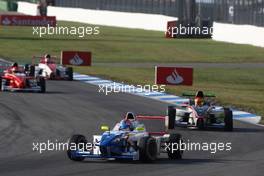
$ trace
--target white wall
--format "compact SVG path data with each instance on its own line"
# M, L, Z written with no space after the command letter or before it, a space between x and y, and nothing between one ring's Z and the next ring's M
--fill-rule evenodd
M99 10L93 10L77 8L48 7L48 16L56 16L57 20L68 21L79 22L93 24L111 26L131 28L135 28L142 29L160 31L166 31L167 21L172 21L178 19L175 17L171 17L162 15L150 14L136 13L118 12ZM37 5L25 2L18 2L18 12L31 15L36 15L37 11Z
M218 23L214 22L213 26L214 26L213 36L213 40L227 42L235 43L240 44L248 44L261 47L264 47L264 29L263 27L259 27L248 25L240 25L228 24Z
M24 2L18 2L18 7L17 11L21 13L23 13L29 15L37 15L37 4L35 4Z
M167 21L174 21L178 18L161 15L149 14L136 13L118 12L98 10L93 10L77 8L48 7L48 16L56 16L57 20L78 22L85 23L101 25L121 27L142 29L160 31L166 31ZM256 46L264 47L264 27L259 27L247 25L238 25L218 23L214 22L213 40L241 44L248 44ZM37 5L35 4L24 2L18 2L18 12L30 15L37 15Z

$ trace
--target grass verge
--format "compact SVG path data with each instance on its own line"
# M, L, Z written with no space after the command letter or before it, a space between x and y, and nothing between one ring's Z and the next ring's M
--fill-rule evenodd
M0 57L7 58L13 60L19 58L24 62L29 60L34 55L43 54L47 52L59 56L61 50L85 50L92 51L94 57L93 58L95 62L151 62L173 63L186 62L236 62L264 62L264 48L250 46L248 45L239 45L226 43L203 39L192 40L188 39L176 39L178 40L164 38L164 34L160 32L142 30L100 26L100 35L92 35L81 38L76 36L60 35L47 36L40 38L36 35L33 35L33 31L32 27L0 27L0 41L1 45L0 50ZM59 22L59 26L77 27L84 26L92 26L87 24L64 22Z

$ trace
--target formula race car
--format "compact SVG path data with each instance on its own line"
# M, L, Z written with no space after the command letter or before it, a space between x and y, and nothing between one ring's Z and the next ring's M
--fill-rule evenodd
M182 140L181 135L176 133L172 134L167 133L163 132L147 132L146 128L143 124L141 120L145 121L160 120L164 122L169 120L165 120L168 117L152 116L137 116L137 123L136 127L132 130L120 130L121 122L116 124L114 128L110 131L108 126L102 126L101 129L105 132L101 135L94 135L92 145L88 144L87 139L82 135L73 135L69 140L68 145L68 149L67 154L69 159L75 161L81 161L87 158L93 158L109 160L111 159L120 160L138 160L144 162L152 162L156 160L158 156L162 153L166 153L170 159L181 159L183 152L180 147ZM168 123L172 123L169 127L173 127L175 121L167 122ZM174 120L175 120L175 116L171 117L170 120ZM93 146L88 149L83 146ZM80 147L73 147L78 146Z
M4 71L4 76L3 74L0 78L0 85L1 91L22 91L37 92L42 93L46 92L46 83L44 78L39 76L37 77L34 76L27 65L23 68L24 67L18 67L18 66L16 62L13 66Z
M196 97L194 99L190 99L189 103L185 103L183 104L177 105L174 107L176 111L176 126L190 127L199 128L197 129L216 128L222 128L226 130L227 131L232 131L233 129L233 116L232 112L233 111L228 108L218 107L211 104L213 103L208 100L215 97L213 94L206 94L204 95L202 91L197 91L196 95L191 93L184 93L183 96L194 97ZM207 101L202 102L198 102L205 98L207 98Z
M36 66L35 67L35 74L41 76L45 77L46 79L55 80L67 80L72 81L73 79L73 68L71 67L66 67L55 62L56 58L54 57L52 57L48 54L43 57L33 57L32 65ZM35 64L36 62L37 59L40 62L37 64Z

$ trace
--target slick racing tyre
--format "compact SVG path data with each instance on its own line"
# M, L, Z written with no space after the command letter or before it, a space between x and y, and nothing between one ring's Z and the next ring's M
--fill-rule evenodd
M147 136L149 137L143 137L139 139L138 147L139 153L139 160L143 162L152 162L156 160L157 156L157 150L158 152L156 140L154 138Z
M29 64L25 64L24 66L24 70L25 72L29 72L30 70L30 65Z
M199 118L197 121L196 127L200 130L206 129L205 128L205 124L203 119Z
M84 137L86 136L80 135L74 135L69 139L68 146L67 155L70 160L77 161L83 161L85 158L86 157L76 156L74 152L75 152L75 150L71 150L72 148L76 148L75 149L79 146L85 146L87 142L86 138ZM83 150L85 149L80 149ZM81 144L83 145L80 145Z
M44 77L40 77L39 79L40 93L45 93L46 91L46 81Z
M52 72L49 77L50 80L55 80L56 76L54 72Z
M30 65L29 70L29 76L34 77L35 77L35 66L34 65Z
M183 152L180 147L181 147L180 144L181 146L182 139L180 134L170 134L168 142L167 141L167 146L169 146L167 150L168 157L173 160L180 159L182 159Z
M225 118L224 117L225 127L225 131L233 131L233 115L232 111L228 108L224 108Z
M0 91L3 91L2 81L2 77L0 75Z
M73 68L71 67L67 67L67 70L68 80L71 81L73 80Z
M168 124L168 129L174 129L175 125L176 115L176 111L175 107L171 106L169 106L167 111L168 115L168 120L167 124L168 122L167 126Z
M9 86L10 82L10 80L3 79L0 75L0 91L5 91L5 86Z

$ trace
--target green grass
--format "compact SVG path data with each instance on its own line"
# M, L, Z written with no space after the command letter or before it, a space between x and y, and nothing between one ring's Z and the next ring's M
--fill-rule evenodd
M87 50L92 51L94 57L93 58L95 62L161 62L165 63L194 62L264 62L264 49L247 45L238 45L212 41L213 40L197 39L198 40L180 39L177 40L164 38L164 34L160 32L130 29L109 27L100 26L100 35L94 35L83 38L79 38L75 36L59 36L59 35L44 37L40 39L37 35L32 35L33 31L31 27L0 27L0 41L1 45L0 50L0 57L15 59L20 58L24 61L29 60L32 56L49 52L54 55L60 56L60 50ZM72 23L60 22L59 25L68 26L80 26L80 23Z
M264 63L264 48L250 46L225 43L202 39L193 40L185 39L168 39L164 38L164 34L160 32L100 26L100 35L94 35L83 38L79 38L75 36L50 36L42 38L32 35L33 31L31 27L0 27L0 57L12 60L18 60L23 63L30 62L33 55L40 55L46 53L59 56L61 50L85 50L92 51L93 55L93 62L120 63L143 63L149 62L158 63L175 63L198 62L221 63L227 62L238 63ZM230 105L264 116L264 77L264 69L228 69L223 68L211 69L195 69L194 86L190 87L183 86L177 87L167 86L167 92L172 93L179 94L186 90L191 90L195 91L199 89L216 93L218 102L225 105ZM132 68L127 64L127 67L102 66L84 67L75 68L77 72L85 73L100 76L119 81L135 84L154 84L154 69L148 68ZM59 25L68 26L83 26L83 24L78 23L60 22Z

